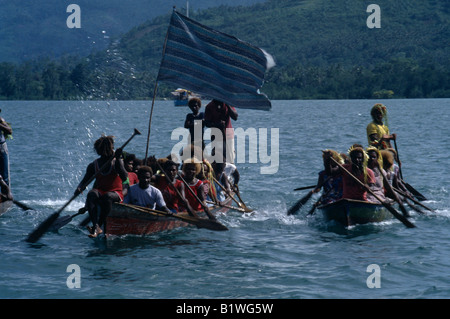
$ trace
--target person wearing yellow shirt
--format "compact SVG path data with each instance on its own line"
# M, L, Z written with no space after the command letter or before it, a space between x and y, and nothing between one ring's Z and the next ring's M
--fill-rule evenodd
M387 123L387 110L386 106L380 103L378 103L373 106L371 110L371 114L373 121L367 125L366 131L367 131L368 144L381 150L384 149L391 148L390 140L396 140L396 134L390 134L390 132Z

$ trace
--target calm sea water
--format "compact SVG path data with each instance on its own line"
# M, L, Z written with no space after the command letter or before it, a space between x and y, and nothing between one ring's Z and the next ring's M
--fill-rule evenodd
M286 216L286 210L308 191L294 192L294 188L314 184L322 167L321 150L327 148L345 151L354 143L366 144L365 127L370 121L369 110L376 100L307 101L274 101L271 112L238 109L240 118L233 125L244 129L257 128L279 128L279 142L268 146L270 151L279 148L279 165L276 174L260 174L260 169L268 163L238 163L242 178L240 185L243 200L256 211L245 215L235 212L218 217L229 229L226 233L193 228L173 231L146 237L129 236L108 241L89 239L86 230L77 227L80 217L56 233L48 233L34 246L25 242L26 236L46 218L69 200L88 163L94 159L93 142L103 133L115 136L118 147L130 137L136 127L144 134L135 138L126 149L142 158L145 153L151 103L146 101L112 102L74 101L70 102L1 102L2 116L12 123L14 138L8 142L10 153L12 187L15 198L36 209L26 212L15 206L6 214L0 217L0 298L127 298L178 299L257 298L281 299L356 298L372 299L385 298L450 298L450 242L448 231L450 224L450 208L448 175L450 99L382 101L388 106L391 131L398 134L397 143L405 180L430 199L425 204L436 209L436 214L418 215L413 210L411 220L418 228L408 229L396 220L376 224L356 226L348 229L324 222L320 213L306 217L314 198L296 216ZM183 125L188 108L176 107L169 101L157 101L152 120L149 154L165 157L180 139L171 140L172 130ZM79 265L81 272L81 288L70 289L65 282L70 274L66 268L72 264ZM371 263L380 266L380 288L368 288L367 279L372 273L366 270ZM73 214L84 204L85 194L78 197L61 215Z

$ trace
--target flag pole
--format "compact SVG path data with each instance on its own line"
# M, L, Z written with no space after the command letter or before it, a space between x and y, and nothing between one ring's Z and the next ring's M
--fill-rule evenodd
M145 157L144 157L147 162L148 155L149 143L150 138L151 126L152 119L154 107L158 84L158 75L155 81L154 91L153 93L152 104L149 119L148 131L147 138L146 148ZM165 38L163 47L162 58L163 59L165 53L168 36L169 31L169 27L168 29ZM175 5L172 10L175 11Z

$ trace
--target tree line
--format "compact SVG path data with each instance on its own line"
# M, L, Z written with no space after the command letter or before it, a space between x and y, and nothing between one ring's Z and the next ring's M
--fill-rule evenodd
M396 58L371 67L365 66L342 66L338 64L324 66L304 65L295 62L282 67L275 67L267 74L265 83L261 90L272 100L287 99L356 99L379 98L450 98L450 70L446 67L426 61L421 62L408 58ZM122 66L119 70L115 65L107 68L94 66L84 59L77 59L72 57L59 60L42 60L20 64L0 63L0 99L7 100L62 100L85 99L101 100L105 99L122 100L151 99L156 75L146 71L140 72L133 71L131 66ZM171 98L170 92L175 88L162 84L158 88L157 98Z

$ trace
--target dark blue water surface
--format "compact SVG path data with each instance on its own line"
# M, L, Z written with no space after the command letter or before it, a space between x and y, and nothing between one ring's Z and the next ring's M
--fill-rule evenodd
M345 152L352 143L367 145L365 127L370 121L370 110L375 100L306 101L273 101L273 109L269 112L239 109L239 118L232 126L246 130L254 127L260 140L249 152L257 158L251 162L247 147L246 162L237 164L241 174L240 188L244 201L255 210L250 215L233 212L217 217L230 231L220 232L194 228L173 231L147 237L129 236L106 241L89 239L86 230L78 228L80 216L56 233L47 233L36 245L25 242L27 235L44 220L68 201L83 175L87 164L96 157L92 144L101 134L114 135L118 146L127 140L137 127L142 133L127 146L127 150L142 158L145 154L151 103L146 101L110 102L79 101L69 102L2 102L2 115L13 127L15 137L7 142L10 152L12 189L15 198L34 208L26 212L16 206L0 217L0 298L169 298L268 298L273 299L310 298L450 298L450 241L448 233L450 225L448 168L450 152L448 147L450 112L450 99L387 100L390 130L398 135L397 143L405 180L427 197L426 205L436 209L436 213L420 215L411 210L411 220L418 228L408 229L396 219L376 224L360 225L347 229L325 222L319 212L310 218L305 216L317 197L313 197L297 215L288 217L285 211L308 191L293 192L294 188L314 184L322 167L321 150L329 148ZM171 101L156 101L151 127L149 154L165 157L181 139L178 135L172 136L172 132L183 125L188 108L174 107ZM80 288L69 288L67 267L73 264L79 265L81 274ZM261 168L269 166L261 147L264 128L268 133L268 155L272 154L271 163L275 168L271 174L261 174ZM372 263L380 267L380 288L368 288L367 281L372 272L367 271ZM61 215L74 214L84 203L84 194L74 200ZM276 133L277 128L280 136L272 144L270 137Z

